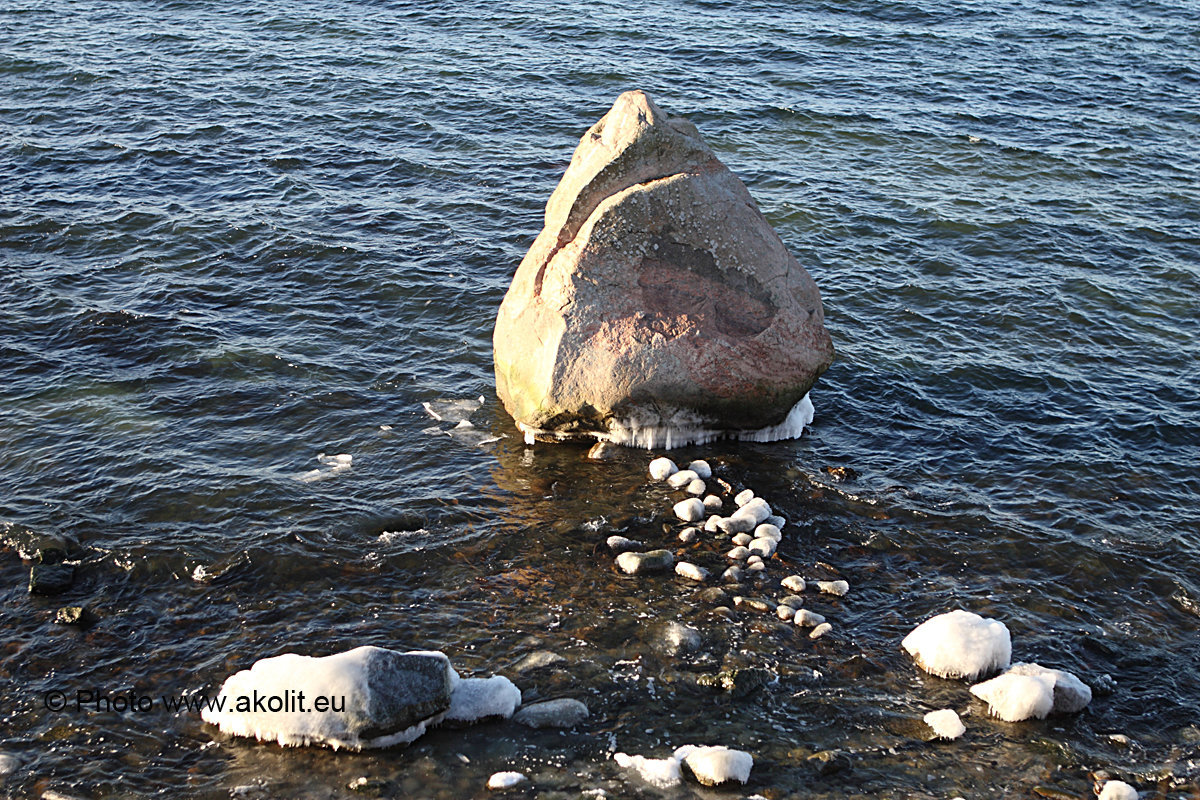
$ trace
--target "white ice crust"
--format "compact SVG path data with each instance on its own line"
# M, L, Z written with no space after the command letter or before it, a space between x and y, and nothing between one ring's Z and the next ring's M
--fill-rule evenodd
M705 426L699 416L689 412L680 412L665 422L658 413L610 421L608 433L597 437L622 445L647 449L663 448L672 449L694 444L703 444L722 438L759 442L768 442L799 438L806 426L811 426L816 411L807 393L789 412L784 421L776 425L756 430L728 431L713 430Z
M640 755L628 755L622 752L617 752L612 757L621 768L636 772L643 781L661 789L669 788L680 783L681 777L680 760L674 757L663 759L649 759Z
M440 714L397 733L373 739L363 739L346 727L347 717L363 717L370 706L371 691L367 681L367 665L374 647L365 646L325 657L286 654L257 661L250 669L240 671L225 680L217 697L225 697L223 710L205 709L201 715L203 720L230 734L277 742L285 747L324 743L335 749L343 748L356 749L390 746L413 741L425 731L427 725L441 720ZM234 711L239 697L261 696L293 698L292 711ZM344 699L344 712L316 711L311 707L317 696ZM304 711L298 709L298 692L304 692L304 702L309 708ZM450 669L452 686L457 686L458 676ZM447 659L440 651L425 654Z
M714 786L734 781L747 783L753 764L753 758L749 753L722 746L704 746L686 745L675 750L675 758L685 763L699 782L707 786Z
M495 717L510 718L521 703L521 692L508 678L501 676L494 676L487 678L475 678L461 679L451 694L451 704L444 717L445 721L470 722Z
M1139 794L1135 788L1129 784L1119 780L1110 780L1105 783L1101 792L1098 797L1098 800L1138 800Z
M487 788L493 790L500 790L514 787L527 780L527 776L518 772L507 771L495 773L489 777L487 784Z
M988 703L992 715L1009 722L1017 722L1032 718L1043 719L1049 714L1053 706L1054 677L1045 674L1025 675L1009 672L969 688L971 693Z
M953 709L941 709L925 714L923 720L934 732L940 738L950 740L956 739L964 733L966 729L958 715Z
M961 610L955 610L934 617L924 622L906 636L901 644L923 670L942 677L975 680L981 676L1008 667L1011 657L1011 638L1004 623Z

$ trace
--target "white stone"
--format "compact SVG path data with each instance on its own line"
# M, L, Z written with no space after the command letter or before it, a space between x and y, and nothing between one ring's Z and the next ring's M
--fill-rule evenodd
M792 575L784 578L780 583L786 589L793 592L800 593L804 592L806 588L806 582L803 577L796 575Z
M773 514L765 520L765 524L771 524L781 530L786 525L786 521L783 517Z
M1083 710L1092 701L1092 690L1072 673L1061 670L1046 668L1034 663L1016 663L1011 666L1007 673L1023 675L1047 675L1054 681L1053 691L1054 703L1051 713L1076 713Z
M687 484L685 491L689 494L697 497L704 494L706 491L706 486L703 480L700 479L696 479Z
M755 525L754 519L752 515L736 516L722 518L718 523L718 526L721 531L731 534L742 533L748 533L754 529Z
M970 687L971 693L988 703L989 711L992 715L1009 722L1017 722L1032 718L1043 719L1049 714L1053 706L1054 677L1047 675L1024 675L1006 673L988 681Z
M696 581L705 581L709 575L708 571L697 565L689 562L678 562L675 567L675 573L681 577Z
M1136 789L1129 784L1119 780L1109 780L1104 785L1098 797L1098 800L1138 800L1139 795Z
M960 609L933 617L921 624L906 636L901 644L923 670L942 677L974 680L986 674L1007 668L1011 658L1011 642L1008 630L1002 623Z
M753 491L749 489L746 489L736 495L734 499L736 505L740 507L743 506L755 497Z
M713 494L709 494L702 499L705 506L706 510L713 511L719 511L723 506L723 502L719 496Z
M649 473L652 479L658 481L665 480L672 475L679 471L677 466L671 459L664 457L654 459L650 462Z
M731 538L731 542L736 546L748 546L753 539L752 535L745 533L738 533Z
M511 788L529 779L521 773L508 771L495 773L489 777L487 784L488 790L501 790Z
M768 538L777 543L782 540L782 534L779 528L774 525L767 523L763 523L756 527L753 533L755 538Z
M635 552L625 552L617 556L616 561L617 566L624 572L631 575L666 571L674 566L674 555L668 550L660 549L645 553Z
M804 601L802 597L795 595L788 595L780 600L780 604L796 609L803 607Z
M682 761L686 765L698 782L706 786L716 786L735 781L743 784L747 782L753 766L753 758L749 753L720 746L707 747L691 745L685 745L675 751L675 758Z
M763 558L759 555L753 554L748 556L746 560L746 564L749 565L763 563Z
M701 460L695 460L688 464L687 469L693 471L702 479L709 479L712 475L712 470L707 461Z
M695 527L688 527L679 532L678 538L682 543L691 543L697 540L699 535L699 530Z
M832 630L832 626L829 622L824 622L819 624L810 632L809 637L814 640L822 637Z
M781 604L776 609L777 616L784 621L790 621L794 618L796 611L795 607Z
M721 518L716 515L711 515L706 522L703 529L707 532L714 533L720 530L719 523Z
M956 739L964 733L966 729L956 712L952 709L941 709L925 714L923 720L934 732L939 738L950 740Z
M759 555L764 558L770 558L775 553L776 547L775 541L769 538L764 537L752 540L747 546L752 553Z
M750 551L745 546L736 546L726 553L727 558L740 561L745 559L750 555Z
M671 475L667 478L668 485L676 489L685 487L693 481L698 479L697 474L690 470L681 470Z
M832 581L816 581L816 586L820 592L830 594L837 596L845 596L849 591L849 584L844 580L836 580Z
M825 623L825 617L820 614L804 608L798 608L794 616L794 621L796 625L804 627L814 627Z
M488 678L475 678L461 679L451 694L451 706L445 713L445 721L470 722L492 718L510 718L521 703L521 692L508 678L501 676L493 676Z
M736 564L726 569L722 575L722 579L728 582L740 582L744 576L744 572L742 568Z
M748 562L746 567L748 571L756 573L764 573L767 568L765 563L761 561L750 563Z
M752 519L751 530L759 524L763 523L770 514L770 508L766 501L759 498L754 498L740 507L733 515L734 518L742 517Z
M685 522L696 522L704 518L704 507L702 501L696 498L690 498L676 503L673 507L673 511L678 518Z

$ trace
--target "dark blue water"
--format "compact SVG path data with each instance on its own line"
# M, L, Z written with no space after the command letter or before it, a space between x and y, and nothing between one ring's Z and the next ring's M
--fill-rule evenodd
M2 786L10 796L140 797L173 790L200 797L340 797L360 774L379 779L390 796L479 797L491 771L523 769L543 796L659 796L623 775L608 757L613 748L660 757L686 741L723 742L756 754L750 792L772 797L1023 797L1042 784L1085 798L1098 768L1171 798L1200 794L1200 157L1200 9L1192 2L1085 2L607 3L249 3L5 3L0 9L0 662L0 748L24 763ZM594 463L576 446L527 448L494 397L490 345L494 313L580 134L631 87L695 122L821 287L838 360L812 392L818 415L810 436L777 445L718 444L678 454L709 457L732 482L755 488L792 522L779 568L814 573L832 564L854 587L847 599L825 603L836 633L816 643L760 619L715 617L680 581L618 577L599 543L613 530L658 536L667 498L645 480L645 452ZM407 749L359 755L233 741L188 714L49 713L41 701L48 689L211 691L231 672L283 651L322 655L362 644L445 650L464 674L511 673L528 697L579 696L593 708L587 727L563 736L501 724L429 735ZM899 638L929 615L961 606L1005 620L1018 657L1116 683L1079 717L1015 724L991 722L961 684L924 677L899 650ZM56 598L27 594L28 556L46 536L61 540L78 566L74 587ZM780 677L767 691L737 702L695 691L686 676L721 666L763 666ZM655 653L653 624L679 618L705 633L705 651L688 661ZM449 435L421 404L481 397L474 436ZM967 714L968 735L954 744L926 744L920 715L945 705ZM505 670L537 648L562 653L568 668L523 678ZM77 602L101 617L86 633L51 623L57 607ZM840 750L846 769L821 774L806 756ZM352 453L353 468L333 473L320 454Z

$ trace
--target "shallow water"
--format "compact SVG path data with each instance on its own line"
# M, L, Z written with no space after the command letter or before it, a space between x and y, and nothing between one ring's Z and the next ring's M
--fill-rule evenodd
M24 761L2 786L14 798L52 789L81 797L140 797L178 789L197 797L344 797L357 776L382 780L384 796L481 797L489 773L524 770L538 795L571 797L601 787L612 797L1025 797L1039 784L1087 798L1097 768L1170 797L1200 796L1200 563L1197 321L1200 317L1197 10L1191 3L797 3L656 2L636 10L617 4L268 4L252 0L232 8L214 3L7 5L0 13L0 522L3 637L0 748ZM646 88L666 110L692 118L821 287L838 359L812 393L817 420L802 440L774 444L716 443L671 454L709 458L731 484L751 487L790 521L769 575L840 573L853 587L846 599L809 598L835 624L834 634L814 642L771 617L717 615L683 579L620 576L602 543L614 531L662 544L672 496L645 477L650 454L631 450L597 463L578 445L526 447L494 397L489 336L496 309L580 134L627 88ZM528 697L580 697L593 714L576 732L534 732L506 722L432 732L408 748L354 755L230 740L189 714L47 712L47 690L213 691L228 674L277 652L331 653L362 644L445 650L462 674L510 674ZM929 615L961 606L1006 621L1017 657L1116 682L1080 716L1014 724L990 721L962 683L925 677L898 648L901 637ZM652 789L628 778L609 758L615 750L661 757L686 742L723 743L753 752L757 764L745 790ZM43 536L61 537L79 564L74 588L55 598L28 595L28 553ZM728 667L764 667L779 679L743 699L696 686L695 676ZM962 712L969 732L955 743L927 743L921 715L946 705ZM654 645L666 620L687 622L705 636L699 653L670 658ZM86 632L51 623L56 608L87 603L102 619ZM519 659L545 649L564 656L563 666L518 674ZM807 756L832 749L844 757L822 771ZM439 422L422 405L447 400L458 408ZM701 563L716 564L723 549L705 540ZM354 462L340 471L318 457L344 453Z

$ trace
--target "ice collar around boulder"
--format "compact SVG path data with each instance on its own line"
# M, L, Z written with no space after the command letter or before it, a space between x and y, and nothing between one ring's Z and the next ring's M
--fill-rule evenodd
M498 395L526 436L593 437L641 447L672 447L726 436L764 440L796 436L810 416L806 393L833 358L817 285L783 245L741 182L716 157L690 121L664 114L642 91L622 93L610 111L585 134L546 209L545 226L520 265L500 309L494 332L494 355Z

